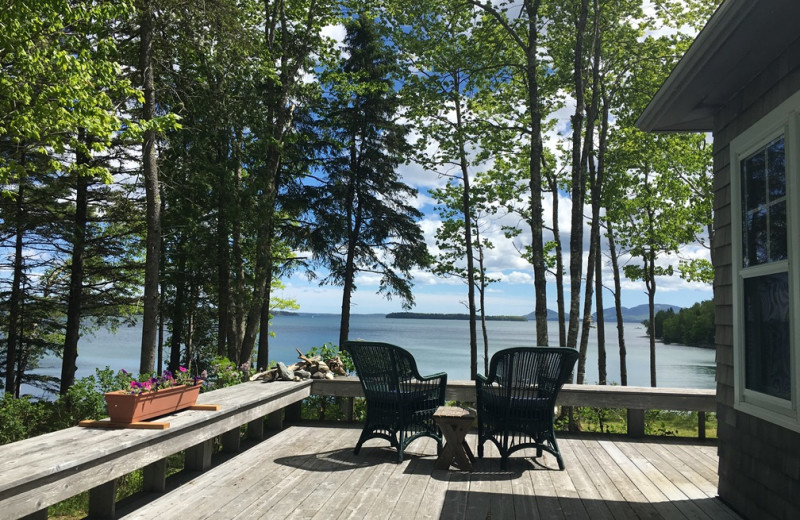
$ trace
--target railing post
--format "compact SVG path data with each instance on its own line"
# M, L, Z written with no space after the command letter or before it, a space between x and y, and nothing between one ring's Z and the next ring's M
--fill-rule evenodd
M164 492L166 488L166 481L167 459L162 459L148 465L143 468L143 491L148 492Z
M115 519L116 480L112 480L94 488L89 491L89 517L95 519Z
M703 411L698 411L698 437L702 440L706 439L706 413Z
M633 437L643 437L645 434L645 411L641 409L627 409L627 435Z
M347 419L348 422L354 422L354 397L345 397L340 400L341 411Z

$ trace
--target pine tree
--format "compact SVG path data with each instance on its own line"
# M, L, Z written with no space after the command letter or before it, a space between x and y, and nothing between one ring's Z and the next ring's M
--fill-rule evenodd
M327 168L325 185L318 189L314 208L317 226L313 234L313 247L316 261L330 270L330 274L322 281L343 287L340 345L348 339L351 296L356 289L355 278L360 271L380 275L380 293L398 296L406 309L413 305L409 270L428 263L428 255L421 231L415 222L422 214L407 202L416 195L416 191L399 180L397 169L407 150L404 127L397 123L398 100L393 84L396 60L378 33L375 23L363 14L347 22L346 52L350 55L330 77L337 80L331 87L339 91L331 100L327 118L330 134L335 143Z

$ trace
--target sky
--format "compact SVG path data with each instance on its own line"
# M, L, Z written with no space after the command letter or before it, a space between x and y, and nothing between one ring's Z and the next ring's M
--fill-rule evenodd
M523 233L513 240L504 237L502 225L520 226L519 217L505 216L489 222L484 234L496 247L486 252L486 263L490 277L500 280L490 285L486 293L486 315L526 315L534 311L533 269L518 253L530 240L530 230L522 224ZM461 280L440 278L429 272L417 270L412 273L415 304L412 312L435 313L467 313L467 285ZM275 292L274 296L294 300L299 306L298 312L321 313L341 313L342 288L335 286L321 286L301 273L296 273L283 280L284 288ZM400 166L398 172L402 180L418 190L418 196L410 203L424 214L420 224L430 251L436 254L435 233L440 221L428 190L443 186L446 179L415 164ZM352 298L351 312L355 314L384 314L404 311L398 298L388 299L378 293L378 275L359 275L355 281L357 289ZM713 297L711 285L685 282L676 274L671 277L658 277L655 302L686 307ZM567 103L553 116L558 122L545 139L545 145L552 147L570 137L569 118L575 106ZM629 307L647 304L648 299L643 282L633 282L622 277L622 306ZM559 202L559 221L564 247L568 250L572 203L565 194L561 194ZM684 246L679 253L681 259L710 258L709 250L698 244ZM555 278L550 274L547 279L548 293L548 308L556 310ZM609 258L604 255L602 280L605 286L613 287L613 278ZM546 227L551 219L552 199L547 193L543 200ZM344 39L344 28L331 26L326 33L340 42ZM584 248L583 271L587 263L589 230L587 226L584 231ZM661 266L678 265L678 256L660 258L658 262ZM614 306L613 294L607 288L603 295L605 308ZM620 266L633 261L627 255L620 258ZM569 251L565 251L564 265L569 265ZM564 288L569 307L569 284ZM591 215L588 206L584 208L584 215ZM607 253L607 244L603 238L603 247ZM471 175L479 171L473 168Z

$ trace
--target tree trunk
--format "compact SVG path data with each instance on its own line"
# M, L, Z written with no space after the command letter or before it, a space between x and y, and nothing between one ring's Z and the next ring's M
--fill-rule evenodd
M16 375L16 368L20 339L21 305L23 296L22 285L24 274L24 259L23 252L25 225L25 215L24 202L26 178L20 176L16 204L16 221L14 265L11 292L9 299L9 305L5 389L5 393L18 397Z
M255 280L253 286L253 292L249 309L247 313L246 322L241 348L241 352L252 352L255 347L256 339L261 322L261 318L265 298L268 293L268 286L273 265L272 254L272 243L274 203L275 199L274 194L270 194L261 206L264 210L264 223L260 226L257 238L257 247L255 273ZM274 169L277 173L277 164ZM236 359L241 357L237 355Z
M258 343L260 349L263 343L268 354L269 312L270 299L273 274L271 267L266 273L267 278L264 283L263 291L261 299L262 303L259 314L258 327ZM234 359L240 367L243 363L250 363L255 347L255 341L249 342L242 341L238 356ZM270 254L270 267L272 264L272 258ZM266 368L266 360L263 367Z
M546 270L544 260L542 192L542 137L540 101L538 88L538 19L540 4L539 0L524 3L528 17L528 42L525 50L527 63L526 73L528 84L528 97L527 102L531 128L531 139L529 157L529 186L531 194L530 224L532 237L531 246L531 254L534 272L536 331L537 346L545 346L549 344L547 313Z
M78 174L75 187L76 195L71 261L70 281L67 305L67 312L66 325L60 384L60 395L65 395L74 382L77 367L78 345L80 334L80 328L84 273L84 266L88 212L88 187L90 183L90 178ZM77 153L77 162L80 166L88 164L89 159L84 153ZM86 134L85 129L79 129L79 140L86 142Z
M231 295L229 312L231 332L230 336L237 346L237 351L240 351L244 342L245 327L244 302L245 285L244 262L242 247L242 227L241 194L243 168L240 153L242 139L241 132L237 130L234 145L234 159L235 163L234 176L234 184L231 195L234 211L230 214L231 235L231 270L233 274L233 279L229 290ZM271 285L272 269L267 272L268 281L265 290L269 291ZM259 330L264 330L259 326Z
M457 128L456 137L458 141L460 166L463 184L463 210L467 272L468 300L470 340L470 376L472 380L476 380L477 370L477 324L475 298L475 276L472 231L471 198L467 155L463 139L463 124L460 94L458 90L460 83L456 78L454 85L456 97L455 101L456 121ZM453 77L458 77L456 72Z
M603 385L607 385L607 368L605 336L605 325L603 307L603 297L602 292L603 288L601 276L602 274L602 263L598 254L595 263L596 270L595 281L596 285L595 294L597 314L596 324L598 356L598 384ZM598 245L598 253L599 253L599 243Z
M188 310L186 321L186 348L185 352L187 368L189 374L195 373L193 360L194 354L194 329L196 301L197 301L195 285L192 283L189 288L189 300L190 304L186 306Z
M227 231L226 214L226 202L223 194L224 188L219 186L220 193L218 199L217 247L218 267L217 275L218 289L217 332L217 355L231 358L233 351L229 336L230 330L230 311L231 303L230 278L230 265L228 249L229 239Z
M574 114L571 119L573 131L572 142L572 165L571 186L572 212L570 242L570 318L567 339L567 346L574 348L577 343L581 279L582 275L583 245L583 233L585 188L585 160L582 151L582 137L585 107L584 94L583 69L584 53L584 35L588 14L588 0L581 0L579 13L575 21L576 38L573 68L574 89L576 105ZM588 132L593 122L586 124ZM584 353L580 359L585 363Z
M612 222L606 218L606 223L609 246L609 250L612 266L612 271L614 279L614 298L616 314L620 364L620 384L627 387L627 376L626 347L624 333L624 326L622 313L621 292L621 280L617 253Z
M269 334L270 312L270 307L272 276L270 275L267 285L267 290L261 316L261 323L259 329L258 351L257 355L256 368L259 370L267 370L269 362Z
M489 359L488 334L485 308L485 293L487 284L486 282L484 262L484 254L482 245L480 243L480 236L478 236L476 242L478 246L479 278L479 288L481 316L481 324L484 352L484 374L489 375Z
M560 234L559 217L559 205L558 184L555 172L551 175L548 175L548 182L549 188L552 193L552 204L553 238L555 245L556 267L554 275L556 279L556 290L558 321L559 346L567 346L566 323L566 315L564 297L564 282L563 248Z
M339 340L339 345L340 349L349 338L349 325L351 309L351 300L353 289L355 269L354 261L356 244L358 243L359 231L361 225L360 212L360 208L354 208L355 216L351 221L353 226L349 234L348 247L345 266L341 312Z
M645 255L645 279L647 290L649 308L650 332L649 336L650 352L650 371L651 387L657 387L656 368L656 357L655 334L655 318L654 302L656 290L655 273L655 253L651 250Z
M596 260L595 291L597 318L596 322L598 353L598 383L602 385L607 384L607 357L605 339L605 327L603 298L601 240L600 234L601 222L600 210L604 197L603 193L605 174L605 156L609 126L609 101L605 89L600 85L599 72L601 37L599 30L599 22L600 14L597 0L594 2L595 16L595 34L594 75L597 86L601 91L602 103L602 114L600 120L600 131L597 154L597 178L596 191L592 191L593 203L592 240L596 242L597 255Z
M186 320L186 292L187 288L186 271L186 253L184 240L182 238L177 245L177 271L175 279L175 297L173 307L173 313L171 321L172 332L170 346L170 360L169 365L171 370L177 369L180 364L180 358L181 344L186 342L184 335L184 324Z
M584 384L585 380L585 376L586 354L588 346L588 339L591 327L591 311L593 296L593 282L596 258L598 252L591 242L587 264L587 268L582 321L581 334L579 349L580 353L576 378L576 384Z
M221 148L227 148L227 141L224 146L218 145L216 153L216 159L218 167L217 206L217 227L216 231L218 264L217 277L218 288L217 339L217 352L219 356L224 356L235 362L238 355L238 347L232 332L232 302L234 298L231 292L231 263L230 254L229 217L230 208L229 185L227 177L226 154Z
M146 218L147 226L142 336L140 365L139 369L142 374L154 371L157 328L157 320L159 312L159 278L161 235L160 195L155 143L157 133L153 130L144 131L143 156L142 161L146 198ZM139 66L142 77L144 99L142 119L145 123L155 118L156 106L153 64L153 42L155 18L150 0L145 0L140 11L140 55Z

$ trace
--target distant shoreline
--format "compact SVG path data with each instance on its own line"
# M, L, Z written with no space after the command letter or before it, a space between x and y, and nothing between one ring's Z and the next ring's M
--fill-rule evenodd
M446 314L442 313L423 313L402 312L398 313L392 313L386 314L386 318L391 319L420 319L443 320L469 320L470 316L466 314L450 313ZM522 316L511 316L499 315L497 316L486 316L486 321L517 321L524 322L529 320L526 317Z

